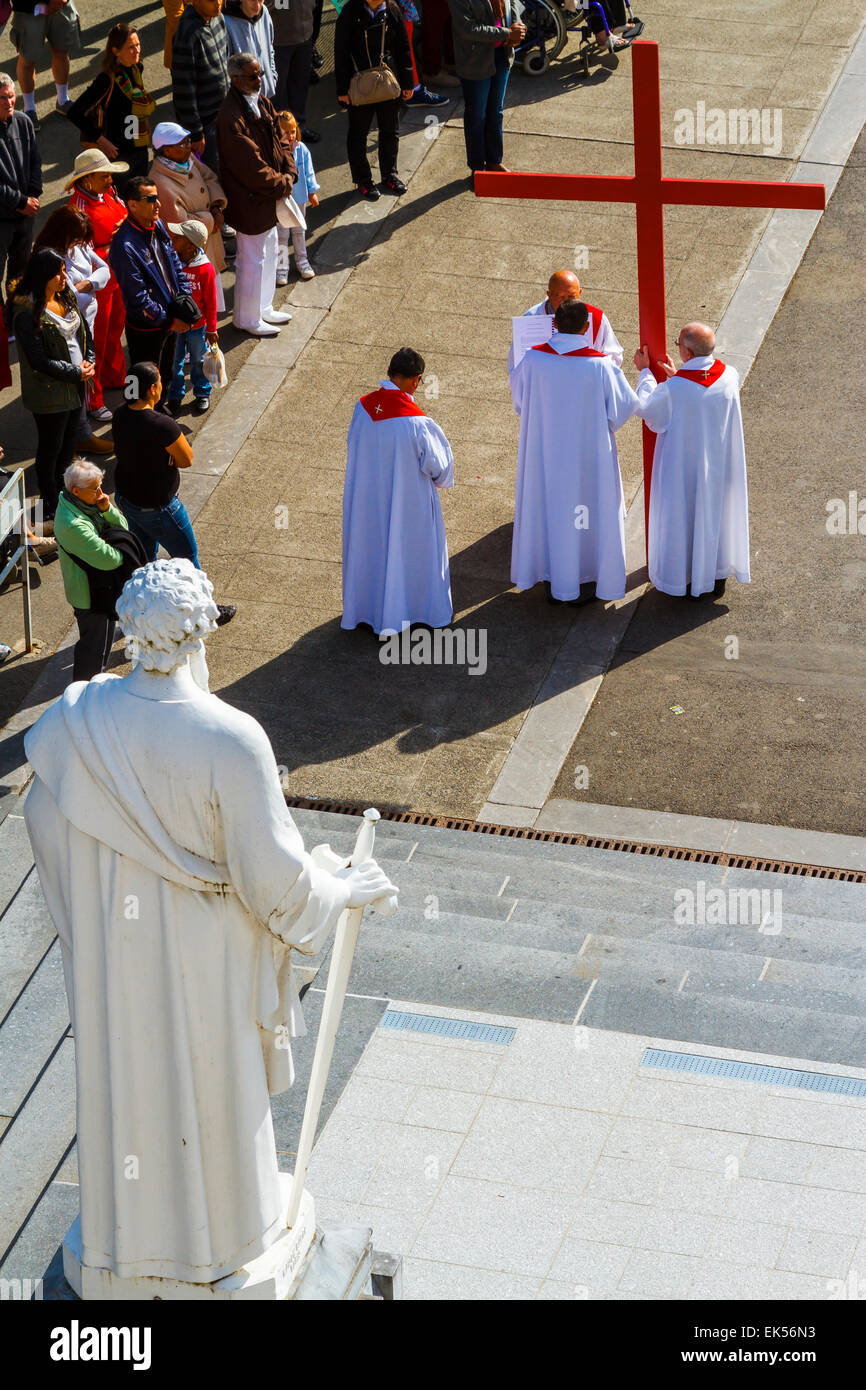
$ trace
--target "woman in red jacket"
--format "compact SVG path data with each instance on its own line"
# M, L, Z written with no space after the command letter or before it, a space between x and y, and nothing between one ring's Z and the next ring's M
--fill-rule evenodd
M72 190L69 205L87 214L93 226L93 249L106 262L108 249L114 233L127 216L126 206L117 196L112 185L112 174L127 172L129 166L122 162L111 162L100 149L85 149L74 161L74 174L65 187ZM113 272L107 285L96 292L97 312L94 328L94 342L96 357L96 374L103 389L123 389L126 378L126 365L121 342L125 320L123 303L118 283ZM111 419L111 411L104 405L93 413L96 419L105 420Z

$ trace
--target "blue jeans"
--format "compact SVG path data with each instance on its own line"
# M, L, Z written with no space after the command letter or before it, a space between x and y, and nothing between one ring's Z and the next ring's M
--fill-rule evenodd
M473 172L503 163L503 139L502 128L505 93L510 72L505 47L495 48L495 73L490 77L476 80L460 79L464 98L464 132L468 165Z
M195 398L208 398L213 387L203 372L202 363L208 347L205 335L205 329L203 325L178 335L174 361L174 374L168 392L168 401L180 404L185 394L185 377L184 364L187 351L190 357L190 378Z
M130 529L141 541L147 554L148 562L156 561L160 543L172 558L189 558L196 568L200 568L196 541L191 522L183 504L176 495L167 506L153 509L140 509L119 495L114 499L128 521Z

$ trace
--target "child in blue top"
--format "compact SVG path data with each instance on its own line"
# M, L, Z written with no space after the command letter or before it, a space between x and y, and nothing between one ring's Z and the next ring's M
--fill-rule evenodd
M310 152L301 139L301 132L297 121L289 110L279 112L279 121L291 144L298 175L291 194L303 213L307 206L317 207L319 202L317 193L320 186L317 181ZM302 279L311 279L316 275L308 259L305 230L298 228L289 229L279 226L278 231L280 245L278 257L276 283L281 286L288 282L289 251L289 238L290 234L298 272Z

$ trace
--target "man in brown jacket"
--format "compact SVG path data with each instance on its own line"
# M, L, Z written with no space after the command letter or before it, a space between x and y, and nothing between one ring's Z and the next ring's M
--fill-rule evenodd
M260 93L262 68L251 53L237 53L228 60L231 87L216 117L221 182L228 201L227 216L237 231L238 242L233 320L235 327L259 337L277 336L279 325L289 321L291 314L273 309L278 254L277 203L290 195L298 173L286 135L282 131L274 105Z

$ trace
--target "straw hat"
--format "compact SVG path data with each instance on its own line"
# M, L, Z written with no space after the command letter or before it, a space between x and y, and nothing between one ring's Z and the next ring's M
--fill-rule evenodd
M73 167L74 171L72 176L65 185L66 190L72 188L79 179L94 173L124 173L129 171L129 164L121 161L110 161L104 152L97 148L89 148L84 150L75 158Z

